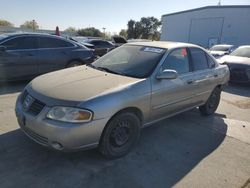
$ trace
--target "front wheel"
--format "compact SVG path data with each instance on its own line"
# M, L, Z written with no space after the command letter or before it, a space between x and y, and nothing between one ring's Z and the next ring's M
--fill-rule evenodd
M213 114L216 110L219 104L220 100L221 89L217 87L213 90L213 91L205 104L199 107L199 109L202 115L209 115Z
M117 158L123 156L128 153L137 141L139 137L140 133L140 121L138 117L134 114L129 112L124 112L126 113L119 114L114 117L110 121L107 125L104 131L101 139L99 145L99 150L105 157L110 158Z

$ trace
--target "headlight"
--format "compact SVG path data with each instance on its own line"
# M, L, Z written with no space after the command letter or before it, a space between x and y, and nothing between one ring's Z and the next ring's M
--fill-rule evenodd
M67 107L55 106L57 107L53 107L49 112L48 111L47 118L60 121L67 122L75 123L84 122L88 122L92 120L93 113L90 111L78 108Z

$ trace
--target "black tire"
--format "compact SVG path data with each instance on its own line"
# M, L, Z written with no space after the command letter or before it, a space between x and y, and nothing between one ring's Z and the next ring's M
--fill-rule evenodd
M101 154L108 158L117 158L126 155L133 147L138 140L139 139L140 131L140 121L138 117L134 114L129 112L126 112L119 114L114 117L110 120L106 126L101 138L99 145L99 150Z
M217 87L213 90L213 91L205 104L199 107L200 113L203 115L209 115L213 114L216 110L219 104L220 100L221 89Z
M66 68L69 68L79 66L83 64L84 63L82 63L79 61L72 61L68 64L67 64Z

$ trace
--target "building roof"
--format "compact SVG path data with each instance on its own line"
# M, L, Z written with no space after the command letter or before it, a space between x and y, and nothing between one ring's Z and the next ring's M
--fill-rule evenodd
M162 16L162 17L175 15L185 13L196 11L198 11L208 9L216 9L231 8L249 8L250 10L250 5L227 5L223 6L220 5L216 6L208 6L192 9L183 11L172 13L166 14Z

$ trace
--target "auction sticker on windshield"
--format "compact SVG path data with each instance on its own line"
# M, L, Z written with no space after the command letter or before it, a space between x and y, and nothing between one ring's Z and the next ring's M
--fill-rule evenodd
M159 53L159 54L163 52L164 50L159 48L147 47L145 47L143 51L148 52Z

